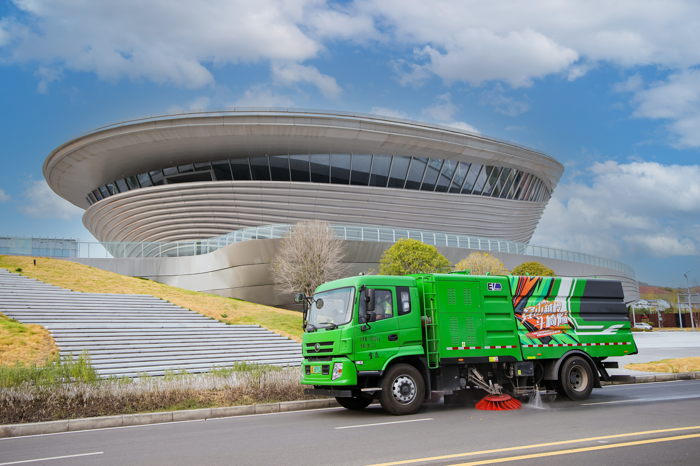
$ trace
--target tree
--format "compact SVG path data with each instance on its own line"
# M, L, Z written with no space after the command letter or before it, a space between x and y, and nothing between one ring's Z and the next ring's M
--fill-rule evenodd
M556 275L552 269L546 266L539 262L535 261L529 261L521 264L514 268L512 272L513 275L519 275L542 276L556 277Z
M483 253L473 252L466 258L461 261L455 266L456 270L471 270L470 275L484 275L488 273L495 275L506 275L510 273L505 267L501 260L487 253Z
M379 275L402 275L418 273L448 273L451 269L451 264L434 246L425 244L419 241L413 239L401 238L392 247L385 251L381 258L379 270Z
M344 242L336 236L335 232L329 223L317 220L299 222L291 228L282 239L280 248L273 264L273 270L281 291L285 293L294 294L301 292L308 296L313 295L317 287L324 283L346 276L349 266L342 262L346 254Z

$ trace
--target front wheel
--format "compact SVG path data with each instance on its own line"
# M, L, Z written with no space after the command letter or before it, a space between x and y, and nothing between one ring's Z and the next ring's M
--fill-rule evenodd
M561 366L558 384L558 392L575 401L579 401L587 399L590 395L593 389L594 379L592 369L586 360L578 356L574 356L566 360Z
M371 404L373 400L368 398L360 397L336 397L337 402L343 407L349 410L361 410L365 408Z
M398 364L388 369L381 382L381 390L380 403L385 411L398 415L414 414L420 407L423 401L425 394L425 390L423 378L419 371L415 368L407 364Z

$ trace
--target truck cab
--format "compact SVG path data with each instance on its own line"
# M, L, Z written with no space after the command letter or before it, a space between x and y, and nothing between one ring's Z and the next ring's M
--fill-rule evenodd
M305 332L303 336L303 357L301 383L315 386L309 393L337 397L341 405L367 405L371 403L373 396L379 389L376 385L388 366L399 361L411 360L417 365L425 355L421 326L421 315L417 285L415 277L375 276L356 276L321 285L307 304L308 308L305 314ZM410 383L418 396L418 381ZM420 395L425 393L421 386Z

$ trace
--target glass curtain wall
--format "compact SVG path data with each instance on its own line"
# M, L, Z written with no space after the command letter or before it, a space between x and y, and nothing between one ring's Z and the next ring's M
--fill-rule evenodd
M541 180L532 174L510 168L432 158L399 156L383 154L292 154L230 159L168 167L116 180L99 187L87 194L87 202L92 205L111 196L141 188L167 184L170 178L189 173L196 178L196 172L210 172L212 181L270 181L326 183L439 192L444 193L477 195L525 201L542 202L549 198L549 190Z

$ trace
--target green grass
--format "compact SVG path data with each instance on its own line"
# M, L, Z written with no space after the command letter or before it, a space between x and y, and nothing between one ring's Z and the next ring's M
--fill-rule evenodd
M39 367L34 363L27 366L19 363L12 365L0 365L0 388L18 387L25 383L35 386L55 386L70 382L81 382L91 384L100 384L100 379L90 362L88 352L83 352L75 359L71 356L62 357L59 355L47 360L45 365Z

